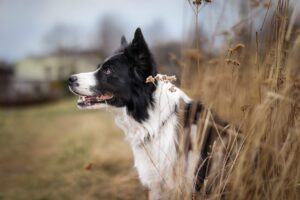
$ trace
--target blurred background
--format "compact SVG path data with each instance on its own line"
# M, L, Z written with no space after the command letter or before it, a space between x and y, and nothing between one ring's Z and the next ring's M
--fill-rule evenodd
M131 152L120 130L115 127L112 116L104 111L83 111L76 108L76 98L68 91L66 80L70 74L95 70L98 64L120 46L120 39L123 34L130 41L136 28L141 27L146 40L156 59L160 73L178 76L178 82L189 94L193 95L191 83L200 77L194 77L200 66L202 76L206 68L219 62L215 58L225 60L229 49L238 44L250 53L235 58L246 59L256 54L258 37L261 58L265 56L273 41L269 35L275 30L274 15L278 1L262 0L224 0L204 1L198 6L187 0L154 0L150 1L142 0L21 0L0 0L0 152L0 199L31 199L35 200L66 199L146 199L147 193L140 185L133 165ZM292 23L292 28L287 30L287 41L291 42L295 41L300 29L299 0L291 0L288 9L288 16ZM233 114L219 109L226 118L237 122L244 113L240 110ZM212 75L206 85L210 89L210 84L217 76ZM240 102L238 106L249 105L250 103ZM230 64L240 65L231 60L226 60ZM225 105L217 102L216 109ZM202 96L200 89L194 96ZM234 74L234 68L232 67L229 74ZM211 92L209 98L216 99ZM198 67L191 68L185 67L189 65ZM240 71L247 71L247 66Z

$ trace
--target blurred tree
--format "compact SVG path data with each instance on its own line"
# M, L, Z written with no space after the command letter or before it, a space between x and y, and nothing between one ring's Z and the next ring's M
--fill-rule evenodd
M116 48L120 46L120 42L121 36L125 34L124 28L119 18L115 18L117 17L113 15L107 15L102 18L101 19L98 27L95 44L99 45L98 48L100 48L105 55L106 56L110 55Z
M79 30L77 27L69 25L63 24L59 24L55 26L45 35L44 40L47 47L51 52L62 52L67 50L78 49L80 45L79 42Z
M167 40L168 42L167 33L167 29L165 23L160 19L155 19L152 23L145 28L144 33L146 33L147 40L148 44L151 44L151 46L159 45L159 44L164 42Z
M154 55L156 61L158 65L159 71L159 72L163 74L176 75L178 78L180 73L178 64L173 61L179 59L181 55L182 46L181 43L177 42L173 41L175 42L159 43L152 48L152 51Z
M59 24L55 26L45 35L45 36L44 40L48 50L53 54L58 56L59 62L58 66L57 66L60 72L63 72L66 67L71 69L71 71L75 71L75 65L73 65L69 66L69 62L67 65L64 60L66 55L70 53L74 53L79 51L80 50L79 35L79 30L77 27L69 25L63 24ZM57 80L58 80L62 81L62 85L64 85L65 77L64 78L64 73L58 73L57 76ZM45 74L51 74L53 69L49 66L45 66Z
M14 67L15 67L14 65L0 60L0 80L1 84L6 85L4 84L8 84L9 81L13 78L14 72Z

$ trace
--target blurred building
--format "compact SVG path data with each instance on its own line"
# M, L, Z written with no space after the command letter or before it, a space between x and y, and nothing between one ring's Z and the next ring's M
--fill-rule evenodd
M66 53L62 55L56 54L48 56L30 57L22 60L16 64L15 73L17 80L44 81L42 82L49 81L60 81L65 80L71 75L69 74L95 70L97 66L101 60L101 57L93 53L74 53Z
M65 52L62 54L54 54L46 56L30 57L24 59L13 65L0 65L0 80L1 84L0 87L1 91L0 100L0 104L5 105L14 105L18 104L22 105L46 101L54 100L64 96L69 93L66 80L71 74L95 70L102 57L93 52Z

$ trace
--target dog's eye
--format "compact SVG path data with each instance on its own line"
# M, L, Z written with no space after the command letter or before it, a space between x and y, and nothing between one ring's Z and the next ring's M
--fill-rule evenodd
M111 74L111 69L109 68L105 68L104 70L103 68L103 72L107 75Z

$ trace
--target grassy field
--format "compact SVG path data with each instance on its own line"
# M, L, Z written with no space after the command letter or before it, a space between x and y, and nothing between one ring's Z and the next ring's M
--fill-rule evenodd
M146 199L146 192L139 184L136 173L132 166L132 156L128 145L124 139L123 133L115 126L111 115L107 112L93 111L82 111L77 109L75 103L75 99L70 99L50 104L24 108L20 109L10 109L0 110L0 199L23 199L37 200L64 199L141 199ZM92 165L91 169L86 169L87 165Z

